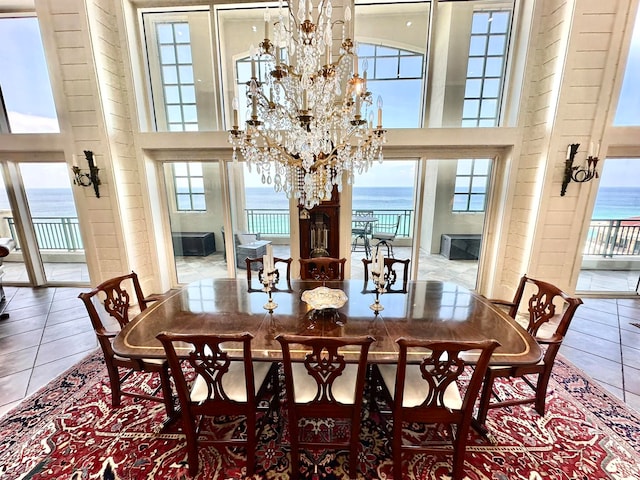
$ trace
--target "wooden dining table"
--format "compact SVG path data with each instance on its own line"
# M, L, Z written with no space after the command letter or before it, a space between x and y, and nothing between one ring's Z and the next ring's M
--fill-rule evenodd
M541 349L532 336L514 320L483 297L461 286L452 283L435 281L411 281L408 285L408 292L381 294L379 300L384 309L376 314L370 307L375 302L375 294L363 288L363 281L352 280L324 282L306 281L292 281L293 290L272 292L272 297L278 306L270 312L264 309L268 294L261 291L248 291L246 279L206 279L191 283L178 290L172 290L130 321L114 338L113 349L117 355L130 358L164 358L164 351L156 336L163 331L188 334L249 332L253 334L252 353L254 360L281 360L280 344L274 338L281 333L319 336L349 336L372 335L376 340L369 350L369 362L374 363L389 363L397 361L398 349L396 338L405 337L450 341L494 339L501 343L491 358L491 365L520 365L536 363L541 357ZM343 291L348 298L342 307L335 309L314 309L301 299L302 293L322 286Z

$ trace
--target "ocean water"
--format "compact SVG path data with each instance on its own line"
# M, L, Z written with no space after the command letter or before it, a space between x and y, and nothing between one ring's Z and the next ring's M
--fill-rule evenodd
M360 187L354 186L353 193L353 210L373 210L377 209L394 210L398 210L413 209L413 189L405 187ZM288 208L288 201L283 193L275 193L271 187L248 187L246 190L246 207L252 209L284 209Z
M629 188L615 187L600 187L592 218L596 220L607 219L622 219L640 217L640 187ZM409 187L360 187L356 185L353 189L353 210L360 210L409 210L413 209L413 189ZM263 209L268 208L287 209L289 204L283 194L277 194L269 187L254 187L247 188L246 197L247 208Z
M622 219L640 217L640 187L600 187L592 218L596 220L607 219ZM359 187L354 185L353 210L373 210L377 209L398 210L409 210L413 208L413 189L406 187ZM27 193L32 217L51 217L76 216L76 212L71 189L29 189ZM288 209L288 202L283 193L274 193L271 187L249 187L246 192L246 202L247 208L263 209ZM0 209L4 210L9 209L9 203L4 190L0 188Z
M640 188L636 187L600 187L594 208L592 219L596 220L609 219L623 219L636 217L640 218Z
M32 217L76 217L77 215L71 188L37 188L26 190L27 197ZM10 208L5 189L1 187L0 192L0 210L9 210Z

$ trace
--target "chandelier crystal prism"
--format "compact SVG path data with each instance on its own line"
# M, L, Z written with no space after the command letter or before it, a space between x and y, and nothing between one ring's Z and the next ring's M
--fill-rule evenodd
M383 162L382 146L386 141L386 132L382 127L382 98L377 98L377 126L373 125L374 109L371 92L367 91L367 64L363 62L363 76L359 75L358 57L349 34L351 23L351 9L345 6L343 20L332 20L332 0L319 0L315 14L312 0L300 0L296 15L292 6L284 7L281 0L273 22L269 9L265 10L265 38L257 49L251 48L251 78L247 83L247 118L245 131L239 129L237 98L233 105L233 126L229 133L229 141L233 147L233 160L237 161L238 149L250 167L255 167L264 184L272 184L277 192L281 191L308 209L331 197L334 186L342 192L343 174L350 185L356 176L368 170L375 160ZM342 32L334 61L334 30L340 28ZM256 73L256 60L267 69L261 82ZM273 27L273 41L268 37Z

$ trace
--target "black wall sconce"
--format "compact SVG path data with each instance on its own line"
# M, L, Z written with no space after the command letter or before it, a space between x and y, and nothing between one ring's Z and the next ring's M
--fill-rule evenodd
M72 168L75 177L74 180L74 184L86 187L93 186L96 197L100 198L99 186L101 183L98 175L99 169L95 164L92 151L86 150L84 153L89 166L89 170L88 173L83 173L81 169L75 164Z
M565 168L564 177L561 189L561 196L565 195L568 184L572 181L580 183L586 182L599 177L598 173L596 169L598 161L599 161L598 156L599 145L594 156L593 153L593 145L592 143L588 153L586 166L572 166L580 144L577 143L575 144L569 144L567 151L567 157L565 163Z

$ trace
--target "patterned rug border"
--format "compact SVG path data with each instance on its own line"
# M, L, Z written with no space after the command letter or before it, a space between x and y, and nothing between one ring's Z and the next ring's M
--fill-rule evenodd
M110 409L110 402L108 380L101 352L96 350L50 382L0 418L0 431L15 431L16 435L3 441L3 452L9 452L17 445L21 445L33 440L33 435L45 429L64 414L67 408L82 401L83 397L92 389L102 389L104 400L100 400L101 408ZM552 394L565 399L578 406L586 406L583 413L598 420L609 436L634 457L640 452L640 414L598 384L595 380L564 357L558 356L549 390ZM550 420L548 415L540 418L541 423ZM2 453L0 453L0 477L2 470ZM16 426L20 427L18 433L14 430Z

